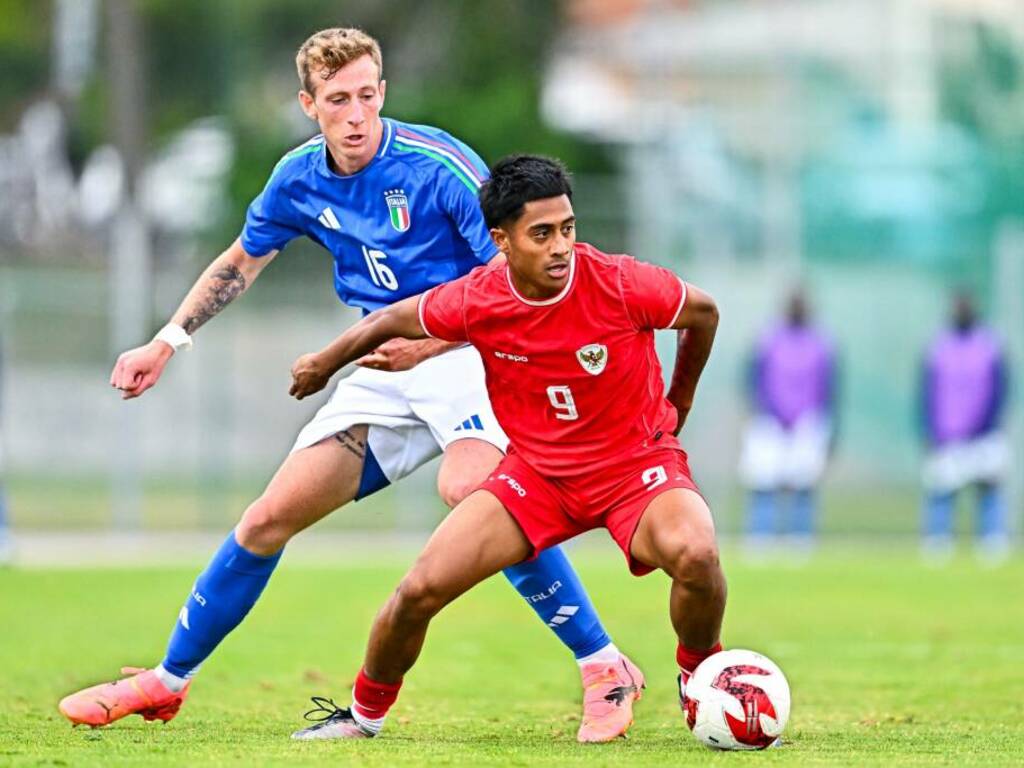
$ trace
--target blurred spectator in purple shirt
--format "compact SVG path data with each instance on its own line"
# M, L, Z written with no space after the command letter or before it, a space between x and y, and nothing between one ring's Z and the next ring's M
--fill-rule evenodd
M924 363L920 399L926 454L923 470L925 497L923 516L924 552L930 558L945 558L953 553L953 511L957 492L969 486L976 486L978 494L977 534L980 554L989 559L1002 559L1010 552L1006 504L1000 483L1009 463L1009 445L999 428L1007 391L1007 365L1002 347L992 330L979 321L971 297L959 292L953 299L951 325L937 335L928 348Z
M807 551L813 545L817 514L817 487L823 475L834 436L837 366L834 346L829 336L812 322L806 298L801 291L795 291L788 300L784 319L763 333L756 343L750 373L749 386L753 417L746 431L740 462L740 474L750 493L747 526L748 545L756 551L775 545L777 535L784 534L788 543Z

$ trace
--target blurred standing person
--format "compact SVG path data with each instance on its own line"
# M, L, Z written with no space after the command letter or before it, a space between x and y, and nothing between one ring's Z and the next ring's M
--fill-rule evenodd
M939 333L928 348L923 370L920 400L926 455L923 471L925 497L923 515L923 551L927 557L942 559L953 554L953 512L957 492L969 486L976 486L978 491L977 531L979 554L987 559L999 561L1009 553L1010 544L1006 503L1000 483L1009 463L1009 447L1000 425L1008 384L1007 366L1002 346L992 330L979 321L973 301L965 292L959 292L953 298L950 326Z
M740 463L741 478L748 489L747 544L753 552L762 552L773 544L777 533L785 534L787 542L795 548L806 551L813 547L817 514L817 487L823 475L834 436L836 408L836 360L833 342L824 331L813 324L805 294L797 289L790 297L782 321L765 331L756 343L749 375L749 393L753 416L746 430ZM783 514L783 501L788 501L788 514Z

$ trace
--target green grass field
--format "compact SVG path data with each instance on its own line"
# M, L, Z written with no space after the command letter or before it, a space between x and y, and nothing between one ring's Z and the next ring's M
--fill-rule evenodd
M291 743L310 694L328 695L345 705L374 611L398 581L407 555L392 555L389 566L371 566L365 554L333 570L285 562L250 617L207 663L181 716L166 726L131 718L103 730L72 729L58 714L55 704L64 693L115 675L120 664L155 664L196 569L0 570L0 766L278 765L723 765L1019 765L1024 763L1024 561L985 570L966 557L941 570L920 566L911 552L828 551L803 567L745 565L724 553L731 589L724 638L728 646L755 648L773 657L790 677L794 704L784 747L758 754L714 753L700 746L685 729L674 698L674 641L666 618L667 581L657 574L634 580L615 551L589 545L574 556L614 638L645 669L649 685L629 739L608 745L576 745L579 691L575 664L499 577L482 586L441 614L381 738L355 743Z

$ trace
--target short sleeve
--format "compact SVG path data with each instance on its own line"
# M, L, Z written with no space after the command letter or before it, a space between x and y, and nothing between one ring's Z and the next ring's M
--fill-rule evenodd
M465 240L480 263L487 264L499 253L498 249L491 238L489 230L485 223L478 197L479 189L482 183L489 175L483 162L473 151L463 144L458 143L462 151L461 156L465 161L457 173L447 174L441 191L443 208L451 218L463 239Z
M256 257L265 255L272 251L283 249L291 241L304 233L290 222L284 213L285 200L279 177L272 176L261 193L249 205L246 216L246 221L241 234L242 247L248 255Z
M638 329L663 329L671 327L682 309L686 299L686 285L673 271L626 256L623 260L621 274L623 299L630 317Z
M421 296L418 309L420 322L425 332L431 337L451 342L468 341L468 336L465 320L465 277L454 281L442 284L431 289Z

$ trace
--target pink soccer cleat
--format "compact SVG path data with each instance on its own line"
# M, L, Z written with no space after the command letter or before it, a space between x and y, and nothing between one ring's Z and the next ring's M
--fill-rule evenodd
M624 737L633 720L633 702L640 700L645 683L643 673L626 657L621 654L617 662L609 664L599 662L585 665L581 668L584 690L583 717L576 739L582 743L595 743L611 741L619 737Z
M65 697L59 704L60 712L75 725L85 724L94 727L105 726L130 714L139 714L146 720L160 720L166 722L173 719L187 696L190 683L179 692L169 691L151 669L123 667L121 673L130 676L119 680L90 687Z

